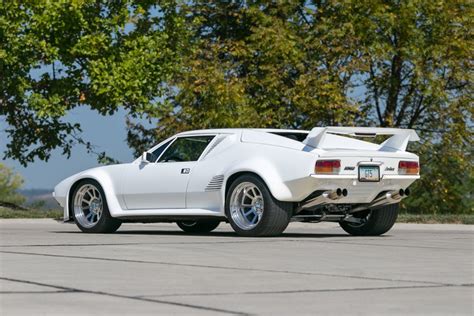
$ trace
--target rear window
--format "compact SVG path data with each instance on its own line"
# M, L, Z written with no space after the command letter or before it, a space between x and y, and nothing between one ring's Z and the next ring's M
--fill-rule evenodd
M273 134L288 138L294 140L301 142L306 138L308 134L306 133L301 133L283 132L274 132L270 133Z

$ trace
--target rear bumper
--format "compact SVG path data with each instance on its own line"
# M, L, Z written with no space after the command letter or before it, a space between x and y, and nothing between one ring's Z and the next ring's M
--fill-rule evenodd
M421 177L418 175L409 176L401 175L383 175L379 182L360 182L356 176L352 175L311 175L311 179L313 179L313 191L320 190L337 190L338 188L347 190L347 195L333 202L335 204L345 204L368 203L372 202L381 192L388 191L397 191L408 188L413 182Z
M335 191L338 189L347 190L347 195L330 202L334 204L363 204L372 202L380 193L384 192L404 190L410 186L415 181L421 177L418 175L382 175L380 182L360 182L356 175L320 175L312 174L306 177L285 182L286 186L291 193L291 198L287 199L279 199L283 201L302 202L316 191Z

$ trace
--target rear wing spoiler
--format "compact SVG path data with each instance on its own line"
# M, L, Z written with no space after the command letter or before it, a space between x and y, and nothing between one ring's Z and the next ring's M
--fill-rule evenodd
M378 150L383 151L405 151L409 141L418 141L420 140L415 130L410 129L388 128L362 127L314 127L307 136L307 138L302 142L312 147L319 148L317 147L323 148L327 134L334 134L361 137L374 137L378 135L393 135L380 145Z

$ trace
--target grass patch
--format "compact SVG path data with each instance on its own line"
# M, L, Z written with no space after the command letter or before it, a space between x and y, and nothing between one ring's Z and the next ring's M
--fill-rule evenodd
M398 217L397 222L404 223L411 223L434 224L465 224L474 225L474 214L418 214L400 213Z
M63 210L41 210L37 209L27 210L14 210L0 207L0 219L25 218L45 218L62 219L63 215Z

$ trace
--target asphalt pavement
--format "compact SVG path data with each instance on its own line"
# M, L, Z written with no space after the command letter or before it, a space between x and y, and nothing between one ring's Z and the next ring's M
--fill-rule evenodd
M310 224L292 223L281 238L242 238L234 234L228 224L221 224L215 232L205 235L189 235L181 232L175 224L124 224L115 235L83 234L73 224L64 224L51 220L0 220L0 315L301 315L474 315L474 226L398 224L387 235L380 237L353 237L346 234L334 223Z

